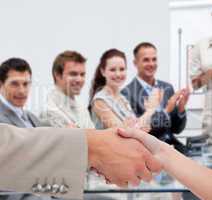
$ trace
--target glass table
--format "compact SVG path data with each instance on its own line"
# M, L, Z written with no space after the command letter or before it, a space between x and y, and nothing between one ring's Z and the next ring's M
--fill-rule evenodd
M130 200L143 199L148 200L146 199L153 200L180 200L181 198L182 193L190 193L190 192L186 187L170 176L164 172L162 172L158 175L154 177L153 181L149 183L141 182L139 186L138 187L134 187L130 186L128 188L124 189L118 187L114 185L110 185L106 184L103 178L99 178L94 172L90 173L89 173L85 191L84 190L85 194L100 194L106 196L113 197L113 199ZM196 162L202 163L204 159L200 156L197 157L192 157L192 159L198 161ZM177 195L172 195L175 194ZM176 196L178 197L173 197Z

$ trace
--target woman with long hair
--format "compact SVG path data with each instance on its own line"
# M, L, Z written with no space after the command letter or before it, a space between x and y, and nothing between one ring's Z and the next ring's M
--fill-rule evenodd
M162 94L159 89L155 89L149 99L146 103L146 111L144 115L137 119L130 105L127 100L120 92L120 90L123 85L126 78L127 67L127 63L125 54L121 51L117 49L109 49L103 54L101 58L98 66L96 70L91 89L90 94L90 98L89 109L91 113L92 118L95 124L96 128L108 128L116 126L133 126L138 128L149 129L149 120L151 116L155 111L155 110L160 103L162 96Z

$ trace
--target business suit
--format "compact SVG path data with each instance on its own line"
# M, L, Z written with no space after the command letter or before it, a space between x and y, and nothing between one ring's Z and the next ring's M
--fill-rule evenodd
M24 120L21 120L15 112L9 108L0 100L0 123L4 123L14 125L18 127L22 127L22 128L26 127L26 126L23 121ZM36 127L47 126L48 124L40 121L35 115L28 111L24 111L25 113L25 114L32 125L34 127Z
M16 112L9 107L3 103L3 102L0 98L0 123L2 123L14 125L18 127L26 128L26 124L25 123L17 114ZM40 198L42 197L35 196L31 194L20 193L12 192L7 192L7 193L0 191L0 199L13 200L49 200L50 198L44 197ZM30 126L35 127L39 127L47 125L40 121L35 115L28 111L24 111L26 117ZM24 161L24 157L22 161L23 162Z
M184 116L180 118L179 113L177 107L175 107L174 111L173 111L169 114L165 113L162 109L161 111L156 111L153 115L151 119L151 125L152 129L150 133L160 139L170 144L173 144L177 150L181 151L181 152L185 153L185 149L183 145L177 140L173 134L174 133L179 133L185 128L186 122L186 117L185 113ZM129 101L137 117L140 117L145 112L144 101L145 97L149 97L147 92L143 87L141 83L139 82L137 78L134 78L122 91L122 93ZM160 107L163 109L165 108L170 98L174 93L174 90L171 84L168 83L163 81L157 80L157 87L158 87L164 90L164 94Z
M45 193L41 191L37 191L36 194L47 195L52 195L59 197L71 199L75 200L82 199L84 181L87 165L87 149L86 136L83 131L79 129L55 128L49 128L45 127L41 128L36 128L24 129L4 124L0 124L0 128L1 132L0 137L0 150L1 154L0 159L0 186L1 190L8 190L28 193L32 192L32 186L38 183L43 184L47 181L51 186L55 181L60 187L63 183L69 187L67 192L62 194L61 192L53 193L50 191Z

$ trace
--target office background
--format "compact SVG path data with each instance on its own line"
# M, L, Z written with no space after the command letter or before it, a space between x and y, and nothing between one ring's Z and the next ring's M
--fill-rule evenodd
M12 56L21 57L25 59L31 64L33 72L33 82L31 94L28 103L28 108L37 114L45 108L46 96L53 85L51 74L52 63L56 55L62 51L69 49L78 51L87 57L87 74L86 83L82 92L82 96L86 104L91 80L101 54L108 48L118 48L126 52L128 60L128 78L127 82L134 76L135 70L132 61L132 51L136 44L142 41L149 41L153 43L158 47L159 65L157 77L163 80L172 82L176 90L186 85L187 81L187 46L193 44L200 39L211 35L212 31L212 0L170 0L156 1L152 0L146 1L136 0L130 1L112 0L102 1L94 0L86 1L80 0L76 1L72 0L58 0L54 1L48 0L43 1L39 0L22 0L16 1L8 0L0 2L0 21L1 27L0 46L0 62ZM201 115L204 99L204 95L201 93L192 95L188 106L189 118L186 134L192 134L199 133L201 126Z

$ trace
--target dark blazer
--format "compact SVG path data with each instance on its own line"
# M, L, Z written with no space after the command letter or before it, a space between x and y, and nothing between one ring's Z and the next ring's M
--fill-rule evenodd
M26 128L24 127L26 127L22 120L20 119L14 111L10 109L0 100L0 123L4 123L14 125L18 127ZM38 127L47 126L49 125L39 120L35 115L28 111L25 111L25 113L27 116L33 127Z
M179 116L178 108L176 106L174 110L174 111L167 115L168 114L163 111L156 111L153 115L151 119L151 125L152 129L150 133L160 139L170 144L173 144L176 148L182 152L184 152L178 148L179 147L177 146L182 144L177 140L173 134L173 133L178 134L185 128L186 122L186 116L185 112L183 115L185 116ZM145 97L148 97L148 94L140 83L137 79L138 78L135 78L121 91L124 96L129 100L130 104L136 115L138 117L142 116L145 111L144 105L144 101ZM158 87L164 90L164 96L160 107L165 108L170 98L174 93L174 90L172 85L166 82L158 80Z

